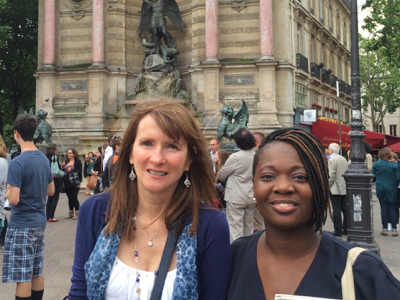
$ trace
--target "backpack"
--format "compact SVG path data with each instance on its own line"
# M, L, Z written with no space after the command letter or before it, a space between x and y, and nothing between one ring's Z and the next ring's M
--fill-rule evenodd
M64 177L65 173L64 171L60 170L59 166L58 165L57 155L53 155L51 159L51 171L52 175L56 178L60 178Z

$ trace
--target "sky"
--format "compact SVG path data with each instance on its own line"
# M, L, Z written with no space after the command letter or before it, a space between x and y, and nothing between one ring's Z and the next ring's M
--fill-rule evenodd
M369 33L361 28L364 24L363 20L369 13L370 8L362 10L361 8L362 6L366 1L367 0L358 0L357 4L358 6L358 17L359 33L364 37L368 37L368 35Z

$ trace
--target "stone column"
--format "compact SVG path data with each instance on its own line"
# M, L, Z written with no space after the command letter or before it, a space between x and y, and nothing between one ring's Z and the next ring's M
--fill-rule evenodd
M260 0L260 46L261 54L260 61L270 60L274 60L273 53L273 28L272 11L273 9L272 4L272 0Z
M206 8L206 18L205 22L206 28L206 63L219 63L218 54L218 0L206 0L205 6Z
M104 67L104 5L103 0L93 0L92 28L92 63L91 67Z
M55 63L55 0L44 0L44 34L43 38L44 42L43 61L43 68L47 69L49 68L53 68Z

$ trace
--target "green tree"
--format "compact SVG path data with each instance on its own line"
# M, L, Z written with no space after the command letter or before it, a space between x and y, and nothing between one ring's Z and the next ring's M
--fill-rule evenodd
M30 107L34 107L35 103L35 79L33 75L35 74L37 65L38 23L38 1L26 0L0 0L0 40L1 38L0 47L0 134L4 135L4 127L10 128L10 126L17 115L18 107L23 106L26 110Z
M374 50L371 44L373 44L374 40L360 37L360 69L361 85L363 91L361 95L364 113L364 116L371 120L373 127L373 131L377 132L377 125L383 125L383 119L387 113L393 114L400 106L400 71L396 64L388 60L385 55L382 54L383 49ZM384 132L385 131L384 126L382 126Z
M369 46L374 50L380 50L380 53L395 64L400 69L400 0L367 0L363 6L363 10L369 8L371 12L364 20L365 24L363 28L369 31L373 40Z

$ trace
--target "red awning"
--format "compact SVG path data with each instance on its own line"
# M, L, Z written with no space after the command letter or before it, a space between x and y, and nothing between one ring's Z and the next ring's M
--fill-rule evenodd
M397 153L400 152L400 142L393 144L387 147Z
M317 122L312 123L311 133L317 137L326 148L332 143L339 143L339 126L338 124L325 121L321 120L317 120ZM374 148L381 148L395 143L400 142L400 138L398 137L377 133L365 130L363 130L364 134L366 135L365 140L368 143ZM351 126L341 125L342 137L342 148L349 149L351 148L351 143L350 139L348 135L351 130Z

